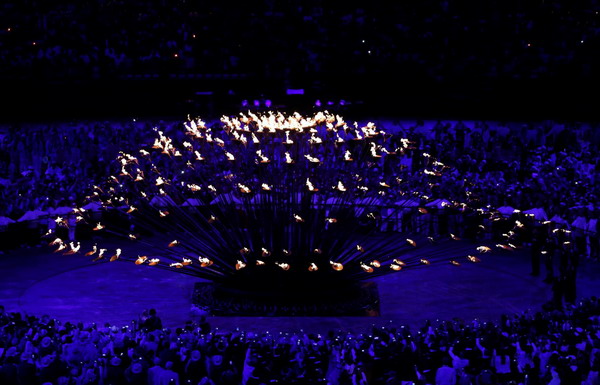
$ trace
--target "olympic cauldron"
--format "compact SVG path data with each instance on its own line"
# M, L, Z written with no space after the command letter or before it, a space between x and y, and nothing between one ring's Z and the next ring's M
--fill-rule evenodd
M348 123L340 116L324 111L307 116L277 112L254 113L249 111L235 116L224 116L210 125L198 118L189 117L174 130L167 131L156 127L153 142L142 144L136 153L121 152L114 162L114 173L103 183L92 188L87 205L75 210L81 223L88 223L94 234L121 237L127 245L114 251L97 243L85 254L97 261L127 261L203 278L197 294L215 313L225 314L222 297L237 297L246 302L265 300L274 303L357 303L363 310L366 303L377 303L376 294L363 296L365 287L373 288L371 277L449 260L438 244L451 237L434 239L419 231L408 232L402 222L404 214L426 215L436 182L448 167L428 154L419 153L420 167L409 163L418 151L411 141L380 129L373 123ZM97 207L108 215L100 220L84 207Z

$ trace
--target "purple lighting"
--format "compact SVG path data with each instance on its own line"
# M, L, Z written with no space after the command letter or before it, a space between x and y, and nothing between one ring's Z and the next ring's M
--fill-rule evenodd
M304 89L287 89L286 92L287 95L304 95Z

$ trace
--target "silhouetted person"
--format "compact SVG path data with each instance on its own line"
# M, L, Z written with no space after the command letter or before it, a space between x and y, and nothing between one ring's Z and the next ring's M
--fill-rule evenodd
M456 371L451 365L451 361L449 357L444 357L443 360L442 366L436 370L436 376L435 381L436 385L456 385Z
M575 266L569 266L566 271L564 277L564 297L565 303L572 305L575 304L576 298L576 276L577 272Z
M542 252L547 251L545 250L546 240L545 234L546 230L544 226L535 226L532 232L531 259L531 276L539 276L540 272L540 265L542 257Z
M162 329L162 322L160 318L161 317L158 317L155 309L150 309L148 312L148 317L144 322L142 326L144 328L148 330L148 331L152 331Z
M33 355L31 354L23 353L21 356L21 360L17 367L18 379L20 384L37 384L37 372L35 364L33 362Z
M553 297L552 302L555 309L562 309L563 305L563 299L565 288L564 290L565 284L565 275L560 276L555 278L552 287Z
M498 379L496 374L494 372L490 366L489 362L487 362L483 364L483 366L481 372L477 375L476 380L477 385L494 385L498 383Z
M6 357L3 365L0 366L0 383L8 385L19 385L18 373L17 368L17 358L13 355Z
M545 272L546 272L544 282L547 283L552 283L554 279L554 264L557 247L557 241L556 237L551 237L553 238L548 239L546 243L546 248L541 252L544 260Z
M207 321L206 316L202 315L200 318L199 323L200 332L203 334L207 334L210 333L211 329L211 326L209 322Z

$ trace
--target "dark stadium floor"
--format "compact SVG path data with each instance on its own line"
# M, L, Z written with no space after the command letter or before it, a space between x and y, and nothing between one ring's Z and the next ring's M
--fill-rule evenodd
M237 327L251 331L267 330L276 331L290 331L302 329L306 331L325 332L330 329L339 329L357 332L365 331L369 326L387 324L419 326L426 320L461 318L468 321L477 318L495 321L503 314L511 314L527 310L538 311L552 296L551 285L544 283L541 277L530 277L530 260L525 252L494 249L493 253L481 255L482 263L463 263L459 268L448 264L433 265L411 270L406 270L374 279L378 286L381 302L381 316L373 317L208 317L213 327L230 331ZM109 322L120 326L131 323L144 309L155 308L167 327L183 326L186 321L198 317L192 311L191 300L193 288L197 278L129 263L112 263L90 264L89 256L55 254L47 247L14 250L0 256L0 302L9 311L18 311L39 316L47 314L64 322ZM600 294L600 263L583 260L578 271L577 297L581 298Z

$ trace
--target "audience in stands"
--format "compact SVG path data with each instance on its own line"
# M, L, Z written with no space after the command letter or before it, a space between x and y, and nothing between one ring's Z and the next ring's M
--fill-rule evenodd
M548 1L525 5L510 3L480 4L474 7L458 3L431 1L408 5L401 3L378 4L360 3L344 6L315 1L307 3L262 1L234 6L176 1L88 1L81 3L54 2L47 4L38 0L18 1L3 1L1 16L0 76L13 79L18 78L50 80L80 79L103 79L134 74L153 76L194 73L240 73L291 82L317 74L348 79L370 73L393 74L409 81L415 78L458 84L467 77L480 80L481 84L500 83L513 80L579 80L597 77L595 51L600 20L597 0L576 2Z
M304 332L257 333L240 331L208 330L191 320L181 327L149 329L144 323L132 328L106 324L102 325L62 322L45 315L40 317L5 311L0 306L0 384L104 384L206 384L245 385L274 383L297 384L379 384L386 385L407 383L441 385L473 384L477 385L544 384L597 385L600 366L600 301L594 296L560 310L527 311L510 316L506 315L496 322L483 322L478 319L426 322L415 331L405 326L374 327L362 333L331 330L326 335Z

